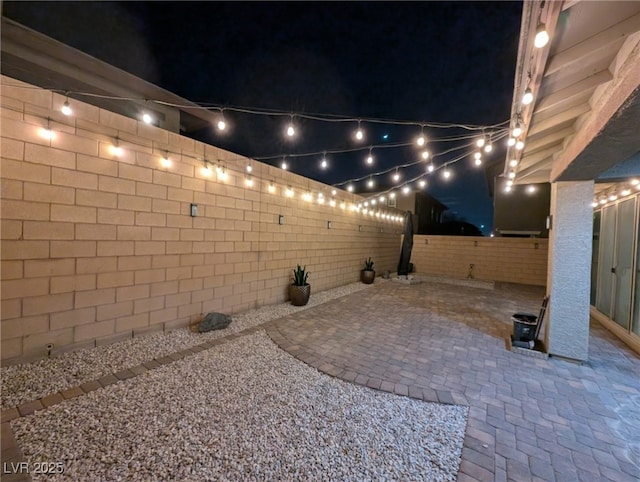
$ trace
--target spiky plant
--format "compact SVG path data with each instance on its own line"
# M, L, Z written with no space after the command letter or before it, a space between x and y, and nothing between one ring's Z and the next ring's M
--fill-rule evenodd
M370 257L366 260L365 261L365 265L364 270L367 271L373 271L374 269L374 263L371 257Z
M306 265L303 267L297 264L297 268L293 270L293 286L305 286L308 284L307 281L309 274L306 270Z

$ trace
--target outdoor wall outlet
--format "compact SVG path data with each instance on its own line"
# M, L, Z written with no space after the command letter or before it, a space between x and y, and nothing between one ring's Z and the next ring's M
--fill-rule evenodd
M280 225L284 225L285 223L284 215L280 214L278 217L278 224Z
M190 206L190 216L192 217L196 217L198 213L198 205L194 203L191 203Z

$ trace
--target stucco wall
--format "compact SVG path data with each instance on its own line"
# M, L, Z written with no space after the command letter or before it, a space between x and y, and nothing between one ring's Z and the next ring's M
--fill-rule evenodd
M373 256L378 272L394 269L399 255L401 224L348 209L358 197L339 190L331 207L331 187L253 160L252 188L245 185L246 158L92 106L73 101L74 116L66 117L59 112L65 97L2 76L1 172L2 176L2 359L10 361L45 355L47 343L54 343L53 352L104 343L149 332L184 326L210 311L233 313L284 301L292 269L298 262L309 268L312 293L358 280L364 259ZM217 161L226 166L227 180L219 178L214 168ZM51 141L40 136L48 120L55 136ZM116 139L125 152L115 157L111 147ZM198 204L198 217L190 217L190 203ZM208 175L203 168L205 159L214 163ZM301 193L313 192L314 201L303 200ZM163 166L161 160L167 153L172 166ZM318 192L324 193L325 204L317 202ZM288 185L294 190L293 198L286 195ZM279 224L279 215L284 215L284 224Z
M473 264L473 279L498 281L545 286L547 271L548 239L527 238L446 236L415 235L411 260L417 273L462 279L468 277L469 265Z

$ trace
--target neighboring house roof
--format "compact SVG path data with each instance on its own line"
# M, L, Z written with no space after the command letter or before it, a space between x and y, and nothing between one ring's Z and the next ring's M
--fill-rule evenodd
M519 49L511 114L513 127L519 114L525 146L522 151L509 147L502 174L515 170L515 183L531 183L598 179L601 174L622 163L635 162L635 170L639 168L640 137L638 131L640 118L640 2L618 1L614 2L570 1L524 2ZM551 37L549 42L544 48L534 48L533 42L540 17ZM534 94L534 102L524 107L520 99L528 85ZM508 163L513 159L519 160L515 169Z
M131 74L3 16L1 28L1 50L2 60L0 68L2 74L46 89L70 92L69 97L130 117L139 117L142 109L149 110L155 113L160 127L177 132L190 133L212 124L216 119L216 112L211 112L192 102ZM72 92L81 92L121 98L142 99L136 102L75 94ZM177 107L145 102L146 98L184 107Z

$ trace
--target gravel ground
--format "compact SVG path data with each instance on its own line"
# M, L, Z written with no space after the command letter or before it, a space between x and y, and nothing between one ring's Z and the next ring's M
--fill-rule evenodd
M23 450L27 462L61 462L65 469L64 475L36 475L33 480L79 480L88 481L127 480L215 480L234 481L297 480L360 481L367 480L454 481L459 466L468 407L433 404L353 385L325 375L297 360L277 347L262 330L108 387L11 422L18 444Z
M259 309L233 315L233 322L225 329L201 334L192 332L187 328L151 334L108 345L66 353L49 359L43 359L32 363L2 367L1 371L2 387L2 409L14 407L26 402L126 369L152 359L162 357L209 340L225 336L317 305L372 286L360 283L354 283L317 293L312 293L309 303L303 307L295 307L288 303L265 306Z

